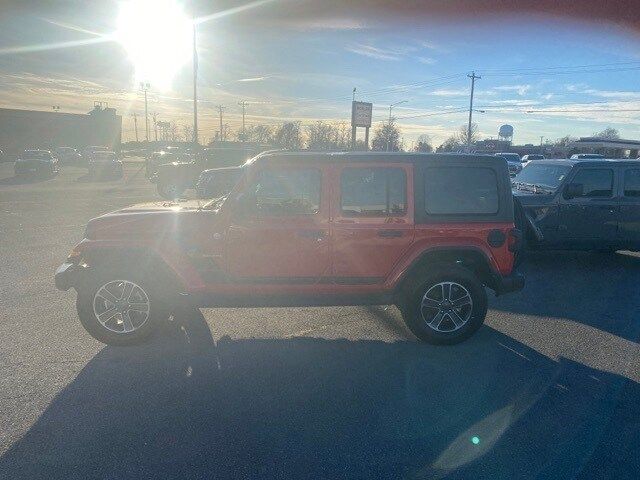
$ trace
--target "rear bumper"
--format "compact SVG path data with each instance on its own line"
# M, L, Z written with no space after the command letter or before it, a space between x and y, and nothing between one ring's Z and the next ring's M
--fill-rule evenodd
M524 275L518 272L514 272L507 276L495 275L493 284L493 288L497 296L498 295L502 295L508 293L519 291L523 289L525 285L525 279Z

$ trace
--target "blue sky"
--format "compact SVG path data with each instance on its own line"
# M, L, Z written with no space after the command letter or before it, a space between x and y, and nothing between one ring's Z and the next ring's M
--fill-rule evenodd
M374 102L374 122L388 117L388 104L408 100L394 110L407 147L421 134L429 134L437 145L466 122L467 112L442 113L468 107L469 79L465 76L473 70L483 78L476 83L476 105L487 112L473 114L483 137L497 136L498 127L505 122L514 126L516 143L539 143L541 135L550 140L566 135L585 136L609 126L619 129L622 137L640 139L640 112L619 110L640 110L639 74L640 70L640 38L628 30L602 23L580 23L571 20L530 15L459 21L439 18L415 20L344 16L312 17L265 16L272 4L198 25L200 72L201 126L205 139L211 137L218 124L215 105L225 104L225 121L234 130L240 126L239 100L247 100L247 122L273 124L295 119L307 124L319 119L333 122L348 121L352 87L357 87L357 99ZM42 9L18 8L4 11L0 19L0 106L50 110L53 104L72 112L88 111L96 100L106 101L124 114L124 139L133 138L131 113L143 114L142 97L135 87L135 67L117 41L102 41L117 28L118 4L114 2L80 3L75 8L49 7ZM167 88L161 91L152 83L149 108L160 118L187 125L191 118L191 63L187 60ZM41 50L42 45L89 40L89 45ZM40 46L25 52L27 46Z

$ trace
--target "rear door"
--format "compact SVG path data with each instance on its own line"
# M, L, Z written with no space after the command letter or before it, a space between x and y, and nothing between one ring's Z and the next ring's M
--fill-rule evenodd
M334 180L334 190L338 193L333 197L338 199L333 206L332 253L332 274L336 283L347 285L377 284L382 283L395 264L413 241L413 190L413 165L406 163L388 164L370 163L358 163L345 165L336 165Z
M617 239L619 207L619 202L616 196L614 187L616 180L617 169L613 167L584 167L580 166L568 183L583 184L583 194L579 197L568 199L561 197L560 204L559 237L562 243L571 248L598 248L615 243Z
M621 170L622 177L620 183L620 239L623 244L632 248L637 248L640 243L640 167L626 167Z

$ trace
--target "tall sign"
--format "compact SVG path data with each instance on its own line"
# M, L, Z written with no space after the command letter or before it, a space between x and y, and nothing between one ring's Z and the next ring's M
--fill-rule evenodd
M355 150L356 136L356 131L357 127L365 127L365 149L368 150L369 132L372 121L372 103L365 102L353 101L352 104L352 115L351 119L352 135L352 150Z

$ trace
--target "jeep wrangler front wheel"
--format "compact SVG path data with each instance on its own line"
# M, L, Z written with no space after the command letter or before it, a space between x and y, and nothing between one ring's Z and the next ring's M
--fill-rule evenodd
M458 266L453 266L430 272L413 283L401 308L405 323L415 336L428 343L435 344L455 344L463 341L475 333L482 325L486 316L487 308L487 296L483 285L472 272Z
M161 304L158 294L149 281L130 274L124 273L119 274L115 273L97 274L90 278L84 286L78 289L77 304L77 309L80 321L89 334L99 341L112 345L131 345L140 343L147 339L154 331L162 318L164 309Z

